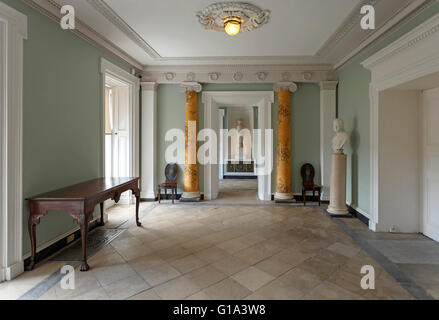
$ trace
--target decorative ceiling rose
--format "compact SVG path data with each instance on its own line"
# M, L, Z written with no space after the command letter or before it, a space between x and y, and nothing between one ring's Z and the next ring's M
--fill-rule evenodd
M196 14L197 17L201 25L203 25L205 29L210 29L226 33L232 36L242 32L253 30L258 28L269 21L270 14L270 10L263 10L249 3L237 2L218 2L210 5Z

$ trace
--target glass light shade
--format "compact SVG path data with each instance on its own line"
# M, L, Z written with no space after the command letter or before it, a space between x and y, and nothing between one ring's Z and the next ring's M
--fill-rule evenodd
M239 20L235 19L228 19L230 20L226 20L224 25L225 31L228 35L233 36L239 33L240 31L241 23Z

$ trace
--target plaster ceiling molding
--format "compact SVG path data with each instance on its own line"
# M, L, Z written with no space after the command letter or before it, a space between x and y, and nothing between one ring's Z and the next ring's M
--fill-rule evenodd
M144 67L142 63L112 41L104 37L98 32L83 22L80 18L76 17L75 22L75 29L70 31L98 48L105 50L117 56L130 65L140 71ZM28 5L57 23L59 23L61 16L60 12L61 6L58 1L52 0L22 0Z
M213 81L217 81L219 79L220 73L216 72L209 72L208 75L210 80Z
M171 72L167 72L163 74L165 79L168 81L172 81L175 77L175 73Z
M293 82L278 82L274 84L274 90L275 92L279 92L281 90L288 90L293 93L297 91L297 84Z
M316 54L318 56L325 56L334 48L351 32L353 28L360 25L360 21L363 16L361 13L361 8L366 5L371 5L375 7L377 3L381 1L386 1L384 0L362 0L355 8L349 16L345 20L332 36L326 41Z
M313 75L311 72L303 72L302 74L303 80L308 81L310 81L312 79Z
M256 78L261 81L264 81L267 77L267 72L257 72L256 74Z
M245 75L241 72L235 72L233 75L233 80L238 82L242 80L244 76Z
M189 82L184 82L180 83L180 87L183 92L190 91L194 91L198 93L202 91L202 85L199 83L195 82L191 82L187 81Z
M204 9L196 13L199 23L206 29L213 30L221 32L225 32L224 23L225 19L232 17L237 17L242 20L240 32L250 31L258 28L267 23L268 23L270 16L270 10L263 10L256 6L248 3L238 2L218 2L220 3L215 3L208 6Z
M196 76L195 73L191 72L189 72L186 76L186 80L191 82L195 81Z
M145 40L124 21L113 9L102 0L86 0L88 4L89 4L97 11L120 30L129 38L134 42L140 47L141 47L148 56L154 59L160 58L160 56Z

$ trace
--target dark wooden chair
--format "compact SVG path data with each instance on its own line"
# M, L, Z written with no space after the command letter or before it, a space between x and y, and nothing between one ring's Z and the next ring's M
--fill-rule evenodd
M171 188L172 196L172 203L174 203L174 199L177 192L177 186L178 166L174 163L168 163L165 169L165 172L166 182L158 185L158 201L160 204L161 198L161 192L162 188L165 192L165 195L167 195L167 190Z
M306 163L301 167L302 185L302 194L303 198L304 206L306 206L306 192L308 191L312 191L313 193L313 197L315 197L315 193L317 190L318 194L318 199L319 207L321 204L321 186L315 184L314 182L315 172L314 168L312 164Z

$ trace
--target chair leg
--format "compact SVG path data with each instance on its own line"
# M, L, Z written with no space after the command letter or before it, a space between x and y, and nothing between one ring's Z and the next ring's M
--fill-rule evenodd
M158 188L158 201L160 205L161 197L161 190L162 189Z
M319 189L318 192L318 202L320 208L321 205L321 189Z
M172 204L174 204L174 188L172 188Z
M304 206L306 206L306 190L302 190L302 194L303 198Z

